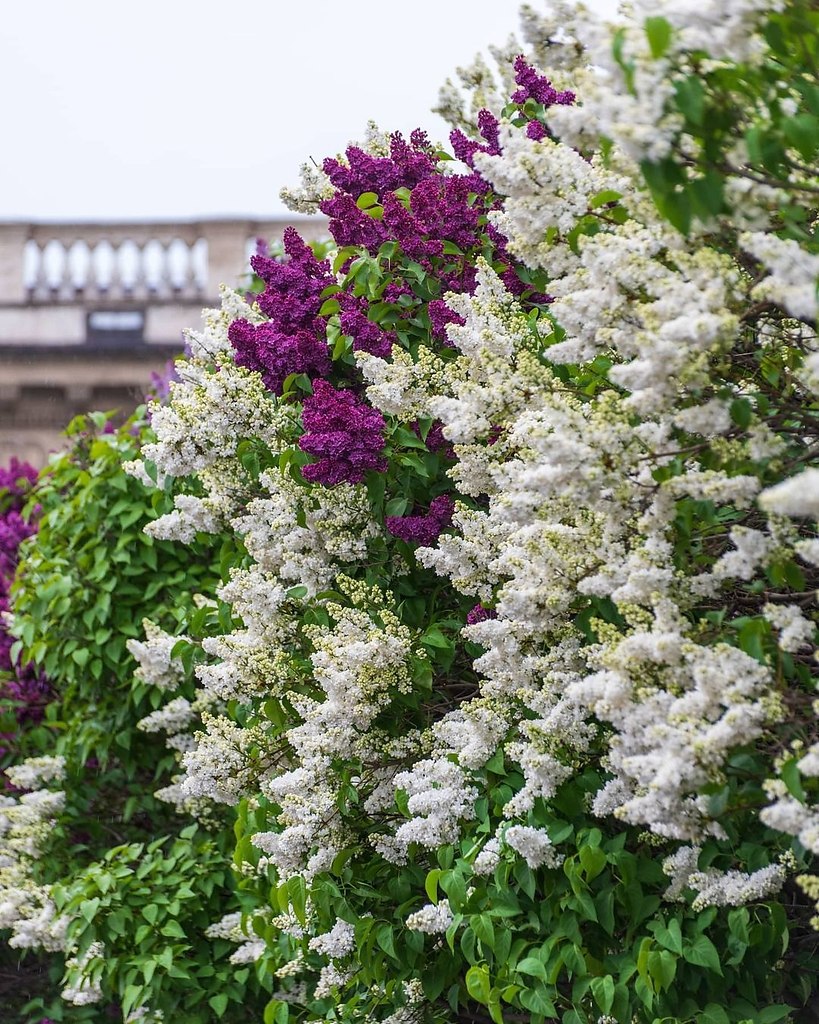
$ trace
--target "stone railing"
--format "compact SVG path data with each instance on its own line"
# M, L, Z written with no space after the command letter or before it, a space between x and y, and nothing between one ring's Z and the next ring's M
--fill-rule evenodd
M56 318L29 315L25 321L8 313L71 307L79 312L141 310L165 306L199 306L217 301L220 282L235 283L247 267L247 261L257 238L276 242L291 219L260 220L228 218L185 222L95 223L0 223L0 344L77 343L86 324L77 322L67 334L59 332ZM306 220L296 223L303 236L315 238L327 234L325 221ZM146 330L145 341L163 341L151 332Z

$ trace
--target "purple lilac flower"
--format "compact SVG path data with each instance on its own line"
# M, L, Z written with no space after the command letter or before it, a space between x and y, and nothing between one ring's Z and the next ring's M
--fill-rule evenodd
M416 262L423 262L426 258L442 256L443 252L443 242L437 238L430 238L428 228L392 194L386 194L383 200L383 225L400 244L404 253Z
M440 275L441 287L444 292L450 291L458 293L473 294L477 286L477 269L475 265L465 262L463 266L457 271L452 273Z
M267 388L276 394L281 394L285 380L290 374L299 373L320 377L329 373L331 362L326 341L311 330L303 329L290 333L283 331L270 321L254 325L240 317L229 325L228 336L234 350L236 364L260 373Z
M482 208L469 200L474 191L472 176L454 175L447 178L428 179L414 188L411 195L411 209L427 236L451 241L464 250L478 245L481 231L479 224Z
M439 421L435 421L429 429L425 442L428 449L433 452L442 452L448 457L452 457L454 454L453 446L445 437L443 433L443 424Z
M452 444L444 437L443 430L443 424L436 420L431 425L424 440L427 449L432 452L441 452L448 458L454 457L454 449ZM411 425L413 432L421 439L421 429L418 421L414 421Z
M530 98L545 106L557 105L571 105L575 99L575 93L569 90L557 92L546 77L538 73L536 69L527 62L523 56L519 55L515 60L514 65L516 73L515 82L521 87L513 93L511 98L514 103L523 105Z
M490 155L499 155L501 151L499 143L499 122L490 111L484 109L478 113L478 125L479 133L484 142L469 138L460 129L456 129L449 134L455 157L474 169L473 159L476 151Z
M257 300L261 310L278 329L288 333L313 326L323 301L321 294L326 287L336 284L327 262L317 260L313 252L293 227L289 225L283 233L284 250L289 259L283 261L260 255L251 256L251 264L255 272L265 281L266 287Z
M353 338L355 350L361 350L382 358L390 357L394 336L366 316L367 304L366 300L344 292L339 297L342 308L340 316L340 325L343 333Z
M385 516L385 526L389 533L405 542L428 546L434 544L441 532L451 524L454 507L454 499L449 495L441 495L431 502L427 513L407 516Z
M30 664L24 667L8 665L10 667L0 666L4 671L13 672L13 677L3 682L1 695L4 700L15 703L14 714L17 725L21 726L28 723L37 724L43 719L46 705L53 696L53 691L44 674ZM8 752L15 739L15 732L2 732L0 736L0 759Z
M410 297L415 305L418 301L411 289L407 284L402 281L392 281L388 283L384 289L382 297L385 302L397 304L400 298L406 296Z
M412 133L409 144L399 132L390 136L390 157L376 157L355 146L348 147L346 153L347 165L329 157L323 161L323 168L331 182L337 189L356 199L363 193L370 191L382 196L401 187L411 188L423 179L436 174L436 161L426 135L418 129Z
M535 141L539 141L546 137L548 132L545 126L539 120L531 120L526 127L526 133L529 138Z
M388 233L382 221L369 216L358 208L352 196L339 191L331 199L323 201L320 205L320 211L330 218L329 231L337 245L341 247L361 245L371 253L375 254L383 243L388 239Z
M462 317L451 310L444 300L437 299L429 301L428 310L431 326L432 337L437 340L447 340L446 326L450 324L464 325L465 321Z
M8 468L0 467L0 490L4 490L16 497L24 495L37 478L37 471L34 467L27 463L20 462L16 457L12 457Z
M472 625L484 621L497 618L497 612L493 609L485 608L480 602L467 613L466 621L467 625Z
M6 629L2 614L9 610L9 598L11 583L19 558L19 547L22 541L36 533L36 523L25 520L20 512L28 490L36 479L37 471L31 466L13 458L8 469L0 468L0 488L4 493L5 510L0 513L0 671L11 676L0 686L0 696L16 704L15 715L18 725L28 721L40 721L44 712L44 706L52 692L47 680L33 665L22 666L13 662L11 654L14 639ZM0 758L8 752L7 746L14 740L14 733L1 733L0 738Z
M36 532L36 525L26 521L16 509L10 509L0 517L0 595L4 594L4 590L10 583L10 578L13 574L17 561L17 552L22 541Z
M161 372L156 372L152 371L150 377L150 386L146 399L162 403L166 401L170 393L170 386L171 382L180 380L176 370L176 365L174 360L168 360Z
M381 413L372 408L350 390L337 390L325 380L316 380L313 385L313 394L304 401L302 417L305 433L298 441L302 450L318 458L319 460L302 468L304 479L330 487L342 482L361 483L368 471L387 472L387 460L383 457L385 421Z

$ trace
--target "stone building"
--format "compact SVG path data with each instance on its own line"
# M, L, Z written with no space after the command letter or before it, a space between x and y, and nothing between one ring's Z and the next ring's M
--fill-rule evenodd
M183 327L198 326L201 308L217 304L219 284L237 284L248 269L247 260L257 238L278 241L287 225L294 222L306 238L326 236L324 221L260 220L230 218L180 222L130 223L0 223L0 466L14 454L39 466L60 443L60 432L74 415L93 409L130 411L142 398L154 372L161 372L169 359L181 352Z

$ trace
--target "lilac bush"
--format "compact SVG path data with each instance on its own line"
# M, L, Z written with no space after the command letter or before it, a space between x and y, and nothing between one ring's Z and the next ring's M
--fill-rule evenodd
M808 1020L819 967L819 742L815 698L817 541L816 398L819 377L815 203L819 133L813 70L819 57L819 16L811 3L636 4L616 27L559 3L544 16L524 12L528 52L500 53L499 85L481 61L462 75L471 98L450 87L441 102L455 127L449 153L425 138L377 132L306 174L288 198L300 212L324 211L334 245L313 250L289 232L282 255L255 257L260 293L225 292L221 310L208 311L163 405L152 406L153 439L131 471L175 505L145 530L185 552L206 533L228 538L221 586L196 600L176 635L149 621L130 647L156 705L140 728L166 734L177 774L155 797L194 817L230 813L242 906L207 924L208 936L231 943L237 978L252 969L271 986L265 1024L325 1020L411 1024L562 1020L563 1024L773 1024ZM100 945L110 919L88 895L66 909L75 943L67 991L123 995L123 1012L157 1017L175 988L124 981L123 966ZM195 666L195 692L177 693L178 664Z

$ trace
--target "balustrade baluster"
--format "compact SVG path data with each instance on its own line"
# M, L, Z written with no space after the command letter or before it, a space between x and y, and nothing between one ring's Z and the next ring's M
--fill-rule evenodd
M121 243L117 244L112 244L112 250L113 256L111 276L109 284L109 294L111 298L117 299L121 299L123 290L122 281L121 252Z

